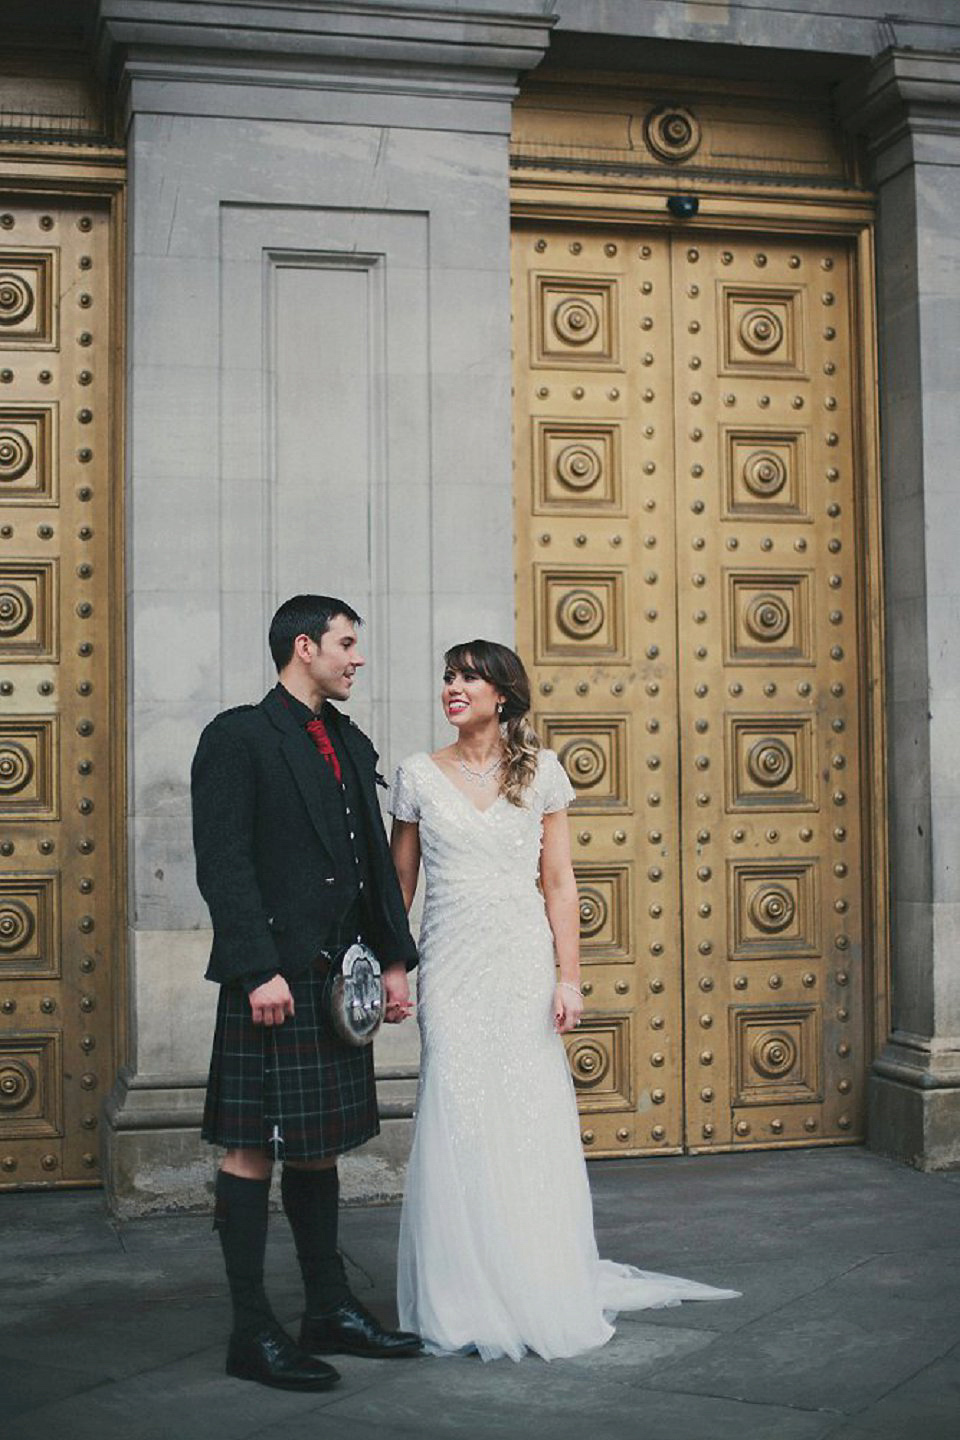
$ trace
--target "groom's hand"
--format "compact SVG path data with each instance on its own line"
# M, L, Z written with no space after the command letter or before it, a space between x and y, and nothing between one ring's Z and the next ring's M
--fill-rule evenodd
M401 965L384 970L382 976L385 994L385 1018L388 1023L399 1023L408 1017L412 1009L408 979L405 968Z
M288 985L284 977L278 974L249 994L253 1023L270 1026L283 1024L287 1015L294 1015L294 1001Z

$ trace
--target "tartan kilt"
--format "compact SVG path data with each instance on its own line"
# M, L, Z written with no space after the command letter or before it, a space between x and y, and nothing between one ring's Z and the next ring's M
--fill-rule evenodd
M218 1146L266 1150L272 1154L271 1136L276 1123L283 1141L277 1158L294 1160L317 1159L349 1151L379 1133L372 1044L360 1048L348 1045L335 1034L323 1018L322 998L326 976L324 968L318 967L289 982L295 1013L280 1026L253 1025L249 998L241 985L223 985L220 991L202 1128L202 1138Z

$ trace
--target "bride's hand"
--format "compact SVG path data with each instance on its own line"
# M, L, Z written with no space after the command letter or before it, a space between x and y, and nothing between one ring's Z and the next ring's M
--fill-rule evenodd
M555 987L554 998L554 1017L555 1029L560 1033L568 1033L579 1025L583 1009L583 998L578 988L558 982Z

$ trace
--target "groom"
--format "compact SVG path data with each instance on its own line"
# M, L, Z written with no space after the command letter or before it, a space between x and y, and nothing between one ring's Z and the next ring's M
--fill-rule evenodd
M226 1369L230 1375L292 1390L325 1390L340 1376L317 1356L337 1352L382 1358L418 1354L419 1338L411 1333L389 1331L350 1293L338 1247L338 1157L379 1132L371 1046L353 1048L331 1031L324 1014L325 953L362 936L382 962L388 1022L404 1020L411 1007L406 973L417 961L376 798L376 753L367 737L329 702L349 700L356 671L365 663L358 649L359 615L341 599L301 594L282 604L270 624L269 643L279 682L258 705L244 705L215 716L201 736L192 768L193 828L199 887L210 909L214 934L207 978L221 984L203 1128L203 1138L226 1149L216 1182L214 1226L221 1241L234 1312ZM281 1195L304 1279L306 1302L298 1346L278 1324L263 1290L271 1164L282 1159Z

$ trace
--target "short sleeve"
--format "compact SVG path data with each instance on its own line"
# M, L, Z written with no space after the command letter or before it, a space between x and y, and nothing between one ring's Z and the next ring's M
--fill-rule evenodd
M542 790L544 802L543 813L548 814L567 808L576 798L576 793L564 769L555 753L551 750L543 750L541 756Z
M404 763L397 768L387 805L389 812L397 819L404 822L417 822L421 818L415 778Z

